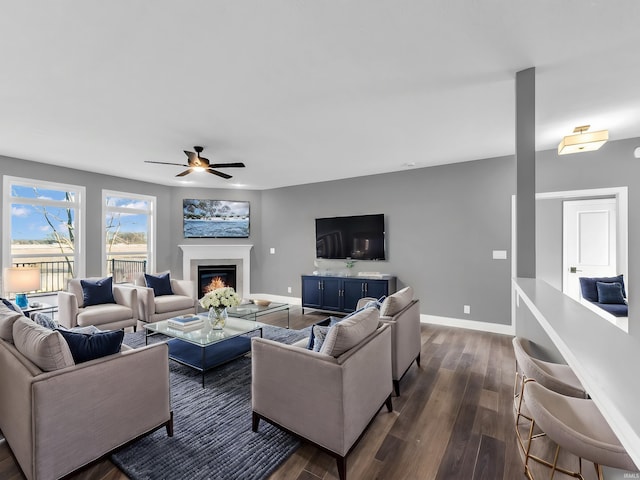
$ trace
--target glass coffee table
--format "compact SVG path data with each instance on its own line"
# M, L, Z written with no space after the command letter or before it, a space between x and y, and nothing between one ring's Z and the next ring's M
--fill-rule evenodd
M179 363L195 369L202 373L202 386L205 386L205 373L218 366L244 355L251 350L251 337L246 335L256 332L262 337L262 330L264 325L254 320L229 317L224 328L220 330L213 330L210 326L206 314L199 315L205 322L201 329L186 331L170 327L167 320L144 325L145 331L145 343L148 344L148 338L156 334L162 334L171 338L167 342L169 349L169 358Z
M228 316L231 317L240 318L248 320L256 321L259 317L270 314L283 311L287 311L287 328L289 328L289 306L288 304L272 302L268 305L262 306L253 303L240 305L235 307L227 308Z

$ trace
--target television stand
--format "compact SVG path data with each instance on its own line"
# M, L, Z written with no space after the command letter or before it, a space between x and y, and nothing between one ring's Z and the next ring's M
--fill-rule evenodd
M353 277L326 275L302 275L302 310L304 315L305 308L330 312L349 313L355 311L358 301L364 297L378 298L392 294L396 291L396 276L378 274L374 276L366 276L360 275Z

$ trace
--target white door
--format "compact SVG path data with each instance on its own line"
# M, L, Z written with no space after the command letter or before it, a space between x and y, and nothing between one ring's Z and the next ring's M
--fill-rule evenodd
M608 277L617 275L616 235L617 203L615 198L568 201L563 201L563 293L579 301L581 296L580 292L579 277Z

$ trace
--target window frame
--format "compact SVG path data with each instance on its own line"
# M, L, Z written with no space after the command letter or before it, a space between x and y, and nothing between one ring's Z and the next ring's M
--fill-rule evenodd
M23 204L64 208L71 206L75 210L74 219L74 272L76 278L84 277L86 272L85 243L86 187L82 186L22 177L3 175L3 202L2 227L4 232L9 232L9 235L3 237L2 262L4 268L12 266L15 258L19 260L19 256L14 257L11 252L11 240L13 236L11 229L11 210L13 204ZM75 199L71 202L41 198L13 197L11 191L13 186L17 186L69 192L74 192ZM42 257L55 256L60 254L43 254Z
M144 214L147 215L147 268L149 272L155 272L156 240L156 224L157 226L156 213L157 197L148 195L110 190L102 189L102 245L101 249L102 267L102 273L105 277L108 273L107 263L108 255L106 241L106 226L107 214L111 212ZM116 197L129 200L139 200L148 202L149 209L142 209L123 207L107 206L107 197Z

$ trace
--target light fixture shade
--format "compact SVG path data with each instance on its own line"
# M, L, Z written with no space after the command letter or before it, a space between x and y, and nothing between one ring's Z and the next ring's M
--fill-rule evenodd
M560 155L578 153L597 150L608 141L608 130L600 130L602 131L590 132L585 132L573 135L565 136L558 146L558 154Z
M40 269L36 267L10 267L4 269L4 288L6 292L19 293L23 293L35 291L41 289L41 282Z

